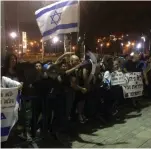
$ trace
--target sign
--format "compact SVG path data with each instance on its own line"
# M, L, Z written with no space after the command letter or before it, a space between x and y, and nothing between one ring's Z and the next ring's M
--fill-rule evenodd
M111 75L111 85L113 86L117 85L121 85L126 84L127 81L126 80L125 74L121 73L123 72L114 71L116 72L112 72Z
M15 107L16 102L16 98L18 94L18 87L13 87L15 88L2 88L1 91L1 100L0 98L1 104L1 109L13 107Z
M18 119L18 105L16 101L15 107L11 108L7 108L3 110L2 109L1 118L1 142L7 141L8 138L12 128L14 126Z
M23 49L23 53L26 53L27 45L27 33L26 32L22 32L22 39Z
M18 119L18 111L19 105L17 101L18 93L18 88L21 84L19 82L12 80L9 78L3 76L2 79L2 84L1 84L3 88L1 88L1 96L0 100L1 106L1 142L7 141L9 135L12 128L15 124ZM9 88L6 88L7 87Z
M128 83L126 85L122 85L123 90L124 98L129 98L142 96L143 94L143 85L142 76L140 72L133 72L131 73L127 73L125 74L128 79Z

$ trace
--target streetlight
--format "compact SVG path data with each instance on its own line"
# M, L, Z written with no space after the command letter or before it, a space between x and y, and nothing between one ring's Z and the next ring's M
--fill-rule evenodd
M30 44L32 47L34 43L32 42L30 42Z
M11 38L15 39L17 36L16 32L11 32L10 35Z
M134 56L134 52L133 51L130 55L130 56Z
M138 49L140 49L142 46L141 42L140 44L139 42L136 47Z
M75 50L75 46L73 46L72 49Z
M109 41L106 45L108 48L110 45Z
M127 44L126 47L129 47L130 45L131 44Z
M54 44L58 42L59 40L59 38L57 36L53 38L53 42Z
M135 43L134 42L130 45L135 46Z
M100 44L101 49L101 53L102 55L102 50L103 44Z
M59 39L57 36L52 39L53 42L56 46L55 47L55 51L57 51L57 45L56 43L60 40Z

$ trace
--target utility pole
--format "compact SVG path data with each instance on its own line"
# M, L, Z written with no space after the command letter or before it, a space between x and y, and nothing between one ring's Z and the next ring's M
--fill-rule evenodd
M1 60L1 64L2 66L5 58L6 52L6 44L5 29L5 12L4 5L5 1L1 1L1 56L2 62Z

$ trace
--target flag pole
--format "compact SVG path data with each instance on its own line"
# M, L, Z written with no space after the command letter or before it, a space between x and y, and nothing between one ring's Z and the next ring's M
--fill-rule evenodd
M81 53L80 48L79 44L78 46L80 32L80 0L78 0L78 26L77 39L78 52L79 51L77 54L79 57L80 58ZM78 54L79 52L79 56Z
M42 64L44 61L44 43L42 39Z

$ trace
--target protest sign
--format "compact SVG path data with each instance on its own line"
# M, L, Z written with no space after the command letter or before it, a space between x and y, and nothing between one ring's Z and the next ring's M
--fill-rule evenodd
M3 109L8 108L9 108L13 107L14 109L16 102L16 98L18 94L18 88L16 87L12 88L2 88L1 91L1 100L0 98L1 102L1 108L3 112Z
M12 80L11 79L6 77L2 77L2 85L4 88L1 88L1 99L0 97L1 103L1 142L7 141L9 135L12 128L15 124L18 119L18 108L19 106L17 102L18 92L18 86L20 86L20 83L16 81ZM9 88L5 88L6 86Z
M111 75L111 85L113 86L117 85L121 85L126 84L126 79L125 75L121 72L115 71L116 72L112 72Z
M125 74L128 79L128 83L126 85L122 85L123 90L124 98L129 98L142 96L143 92L143 85L142 76L140 72L133 72L131 73L127 73Z

